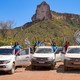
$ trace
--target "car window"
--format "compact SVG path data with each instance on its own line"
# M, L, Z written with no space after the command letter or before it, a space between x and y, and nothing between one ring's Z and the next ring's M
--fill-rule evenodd
M62 52L64 50L62 48L58 48L56 52L57 53Z
M71 49L70 49L66 52L69 53L80 53L80 48L73 48Z
M19 52L21 53L18 54L23 55L28 55L29 53L29 49L25 49Z
M29 49L25 49L26 53L26 55L29 54Z
M0 49L0 55L9 55L13 54L13 49Z
M38 53L52 53L52 49L50 48L40 48L35 52Z

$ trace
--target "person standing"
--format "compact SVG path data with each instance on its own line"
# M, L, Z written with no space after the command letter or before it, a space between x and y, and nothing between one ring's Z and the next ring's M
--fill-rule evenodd
M33 47L34 51L36 50L39 45L39 41L35 39L35 42Z
M51 45L53 49L54 53L56 51L57 47L54 41L52 41Z
M18 50L19 52L21 48L22 48L17 41L16 41L13 47L14 51L15 51L15 55L18 54Z
M66 52L69 45L69 43L70 42L66 41L64 46L65 52Z

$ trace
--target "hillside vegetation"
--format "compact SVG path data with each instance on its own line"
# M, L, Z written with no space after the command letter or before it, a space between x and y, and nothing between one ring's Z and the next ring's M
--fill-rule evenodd
M17 40L21 45L25 47L26 46L24 40L26 38L28 38L30 41L32 46L34 44L35 38L38 40L42 41L51 42L52 38L53 39L55 40L57 45L60 46L62 46L64 44L65 40L68 40L70 42L70 46L71 45L75 44L74 37L74 33L78 30L80 30L80 23L79 18L78 20L75 16L77 15L73 15L73 19L71 18L65 18L67 19L62 18L63 15L66 16L66 14L61 14L53 12L52 11L53 17L53 18L49 20L44 20L31 23L28 24L28 26L24 27L24 25L22 26L8 31L7 38L3 39L4 38L0 37L0 44L3 45L10 45L10 43L13 43ZM71 14L67 14L67 16L70 15L71 17ZM1 37L1 33L0 35ZM78 18L78 15L77 16Z
M74 34L78 29L79 31L79 24L78 26L77 22L72 21L68 21L60 19L59 20L57 19L53 19L49 20L46 20L40 21L36 23L29 27L22 30L21 28L17 29L18 33L15 37L15 39L19 40L20 43L21 41L21 45L23 43L25 38L28 37L29 41L30 39L31 44L33 44L35 39L35 38L41 41L45 41L44 40L48 42L50 42L53 38L56 42L56 44L60 46L64 44L63 43L66 41L64 40L68 40L72 46L72 44L75 44L74 38Z

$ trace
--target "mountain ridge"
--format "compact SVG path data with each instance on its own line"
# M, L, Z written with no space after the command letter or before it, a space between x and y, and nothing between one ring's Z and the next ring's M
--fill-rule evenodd
M66 40L68 40L70 43L70 45L76 44L76 43L74 39L74 35L77 30L80 30L80 15L76 14L66 13L60 13L53 11L50 10L49 5L44 2L43 1L43 5L42 3L39 5L38 6L35 13L32 17L34 17L34 19L32 19L32 22L28 22L26 23L20 27L14 29L13 32L13 33L15 32L19 32L15 35L14 39L16 40L16 39L20 41L22 43L20 44L24 44L22 42L24 41L22 40L26 38L26 37L30 40L31 44L34 44L35 38L41 41L43 41L52 42L50 41L54 38L58 46L59 44L59 46L63 45ZM44 7L43 9L44 5L46 9L47 8L44 12ZM51 17L46 17L49 15L51 15ZM47 14L47 13L48 10L48 13L51 13L49 14ZM47 7L45 6L46 4L47 6ZM42 16L40 15L43 14Z

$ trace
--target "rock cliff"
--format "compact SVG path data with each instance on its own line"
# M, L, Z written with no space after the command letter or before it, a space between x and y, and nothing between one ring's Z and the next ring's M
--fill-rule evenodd
M37 21L42 20L51 19L52 17L50 9L50 6L44 1L39 5L37 7L36 12L32 17L32 21Z

